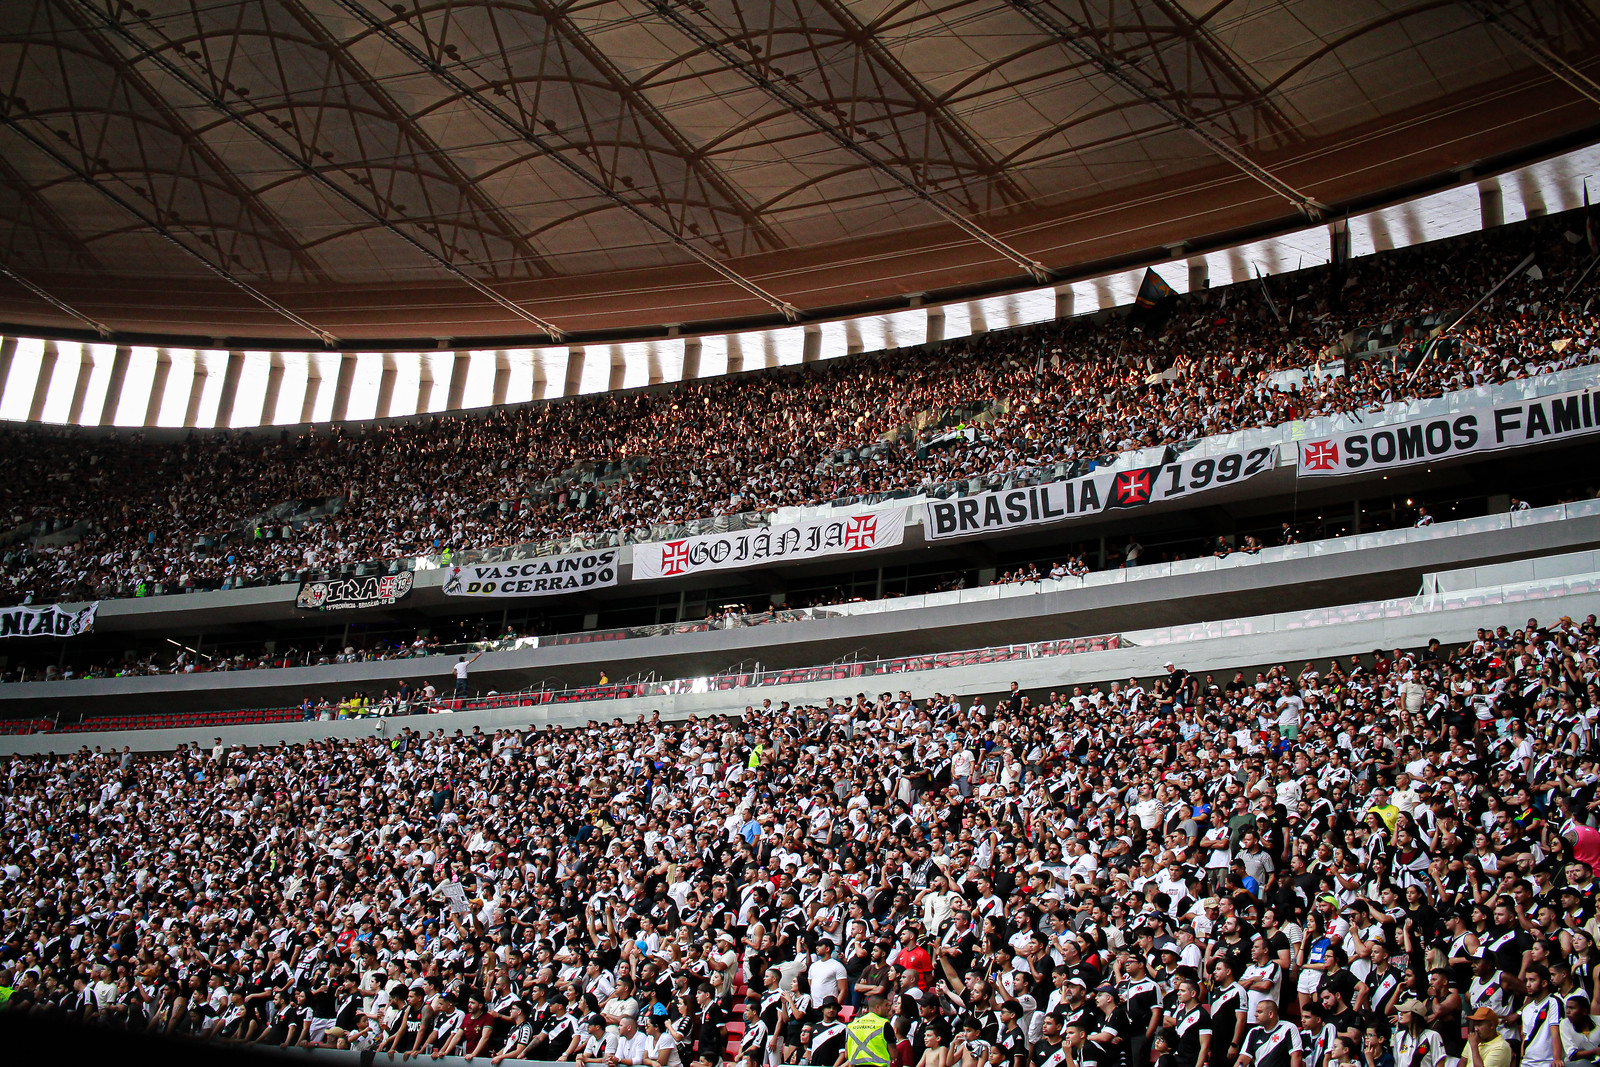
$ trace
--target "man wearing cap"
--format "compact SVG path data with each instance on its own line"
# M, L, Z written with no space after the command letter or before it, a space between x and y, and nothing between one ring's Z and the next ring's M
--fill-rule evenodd
M1479 1007L1467 1016L1470 1032L1466 1045L1468 1067L1510 1067L1512 1060L1511 1048L1501 1033L1501 1017L1488 1007Z
M889 1030L886 1014L887 1000L881 995L873 995L867 999L866 1012L853 1018L846 1028L846 1046L833 1067L902 1067L896 1054L896 1044Z
M520 1001L515 1001L509 1009L511 1027L500 1052L491 1058L490 1063L496 1067L508 1058L522 1058L532 1037L532 1027L526 1017L525 1005Z
M848 971L835 957L835 947L832 941L822 937L816 944L817 959L807 969L807 982L811 1003L816 1006L820 1018L820 1008L827 999L834 999L836 1008L848 995Z
M592 1013L585 1020L587 1032L574 1061L582 1067L589 1064L598 1064L610 1067L611 1058L616 1054L620 1041L619 1033L609 1032L606 1019L600 1013Z
M1134 1027L1134 1032L1127 1046L1129 1062L1134 1067L1145 1067L1149 1045L1162 1020L1162 996L1160 987L1148 977L1146 959L1140 952L1128 953L1120 961L1123 981L1118 991Z
M827 996L820 1002L820 1019L809 1027L808 1056L807 1063L815 1067L833 1067L844 1053L847 1042L846 1027L838 1018L839 1002L834 996Z
M726 1014L717 1002L714 991L710 985L702 984L695 989L697 1010L693 1018L684 1021L690 1026L687 1036L692 1036L693 1061L691 1067L720 1067L726 1046Z

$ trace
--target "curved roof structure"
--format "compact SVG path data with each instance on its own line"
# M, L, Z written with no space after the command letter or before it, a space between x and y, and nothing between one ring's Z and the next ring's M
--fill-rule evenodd
M783 322L1039 284L1326 219L1600 137L1600 16L1586 0L484 0L14 0L0 32L0 322L15 329L304 345L648 336L668 329Z

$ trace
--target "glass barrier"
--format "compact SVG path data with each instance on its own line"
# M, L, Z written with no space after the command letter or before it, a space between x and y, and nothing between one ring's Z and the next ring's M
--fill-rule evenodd
M725 692L782 685L840 681L858 685L908 672L1012 662L1142 647L1157 647L1212 639L1289 632L1368 621L1547 600L1551 598L1600 592L1600 572L1588 572L1482 588L1293 612L1179 625L1117 634L1067 638L915 656L847 661L812 667L766 670L759 666L695 678L633 681L586 687L542 688L465 699L439 698L430 709L437 711L467 711L695 693ZM19 720L0 726L0 733L65 732L290 721L301 716L296 707L137 716L99 715L64 723L39 719Z

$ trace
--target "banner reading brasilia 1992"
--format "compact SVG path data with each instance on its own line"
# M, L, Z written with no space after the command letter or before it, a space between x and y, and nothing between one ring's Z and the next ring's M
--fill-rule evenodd
M1495 405L1486 401L1454 412L1371 428L1359 428L1323 439L1299 443L1298 472L1301 477L1317 477L1370 472L1576 438L1600 431L1600 393L1583 390Z
M925 537L930 541L1080 519L1113 510L1138 508L1226 487L1272 470L1278 458L1275 446L1116 471L1096 472L1081 478L924 503Z

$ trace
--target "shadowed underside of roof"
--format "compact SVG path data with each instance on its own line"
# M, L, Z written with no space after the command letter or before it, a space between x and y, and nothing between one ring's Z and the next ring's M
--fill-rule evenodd
M13 0L0 30L0 323L37 332L106 328L121 336L252 339L289 344L397 339L615 336L810 317L1028 284L1320 219L1600 134L1600 15L1589 0L394 0Z

